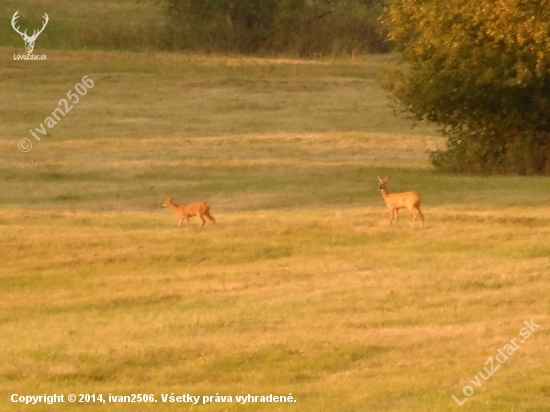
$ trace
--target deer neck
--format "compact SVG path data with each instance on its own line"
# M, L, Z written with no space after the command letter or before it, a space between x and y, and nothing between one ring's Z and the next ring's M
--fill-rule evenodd
M389 194L386 189L381 189L381 194L384 200L387 201L389 196Z
M179 205L175 204L173 201L169 201L168 206L171 210L176 211L179 209Z

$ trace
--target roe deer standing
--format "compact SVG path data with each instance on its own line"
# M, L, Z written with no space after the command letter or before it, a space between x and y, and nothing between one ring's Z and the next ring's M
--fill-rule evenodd
M384 200L390 212L390 225L395 214L396 223L398 223L398 210L401 208L407 208L413 216L412 228L419 215L421 219L421 227L423 227L423 222L424 218L420 208L420 203L421 199L418 193L412 191L399 193L388 193L387 188L387 184L389 177L387 179L383 179L378 176L379 185L379 189Z
M184 205L178 205L171 200L168 195L163 204L163 208L169 208L177 215L179 219L179 223L177 227L180 228L184 219L189 227L189 218L198 215L202 221L201 228L206 222L203 216L205 216L215 224L216 222L214 217L210 213L210 207L205 201L201 201L188 204Z

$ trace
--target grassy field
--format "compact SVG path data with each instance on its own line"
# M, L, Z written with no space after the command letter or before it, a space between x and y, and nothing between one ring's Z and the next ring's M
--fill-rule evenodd
M13 411L194 411L550 411L550 179L539 177L460 177L435 174L428 165L426 150L443 144L433 129L423 124L412 131L408 122L395 118L379 85L381 75L393 64L390 56L331 61L311 61L158 54L47 51L48 62L13 62L12 57L20 48L0 48L0 81L4 98L0 102L0 327L0 410ZM25 405L8 401L12 393L32 395L59 393L156 394L156 404L104 404ZM376 175L391 175L390 191L417 190L423 197L425 228L411 230L408 212L401 212L400 226L391 226L377 187ZM176 229L176 218L160 206L168 193L177 202L207 199L219 224ZM95 81L95 87L38 143L27 131L36 128L85 74ZM469 381L532 319L541 326L479 389ZM161 394L232 395L233 403L195 405L162 403ZM238 405L235 395L292 395L298 402ZM450 396L462 399L464 385L474 386L475 394L460 408ZM17 141L26 136L34 141L29 154L17 151Z

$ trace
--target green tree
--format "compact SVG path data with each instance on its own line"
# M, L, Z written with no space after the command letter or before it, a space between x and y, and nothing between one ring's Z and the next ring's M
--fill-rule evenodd
M446 149L430 153L434 165L442 170L452 172L487 173L550 174L550 0L395 0L388 9L383 19L391 39L401 56L401 67L388 84L396 99L415 120L427 119L438 124L448 139Z

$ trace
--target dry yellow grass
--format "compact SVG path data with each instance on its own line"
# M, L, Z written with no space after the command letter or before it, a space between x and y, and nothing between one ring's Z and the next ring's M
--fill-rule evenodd
M276 211L223 212L223 225L189 233L175 231L170 218L164 214L107 212L2 211L0 219L11 221L10 228L3 227L3 237L11 239L7 265L2 271L5 291L1 304L6 361L2 364L5 392L33 391L35 381L45 391L127 393L137 391L242 394L293 393L299 402L296 410L451 410L450 394L458 393L489 356L519 332L524 320L534 318L542 327L464 408L479 411L488 400L505 408L504 391L529 394L530 404L544 411L544 372L548 351L547 277L548 259L537 247L549 231L500 220L518 218L517 213L502 211L493 217L489 212L441 207L430 209L431 224L419 234L405 227L391 228L382 222L382 208L365 208L293 210L283 215ZM547 209L530 210L529 219L546 219ZM164 405L156 405L142 410L163 410ZM225 410L219 404L206 410Z

